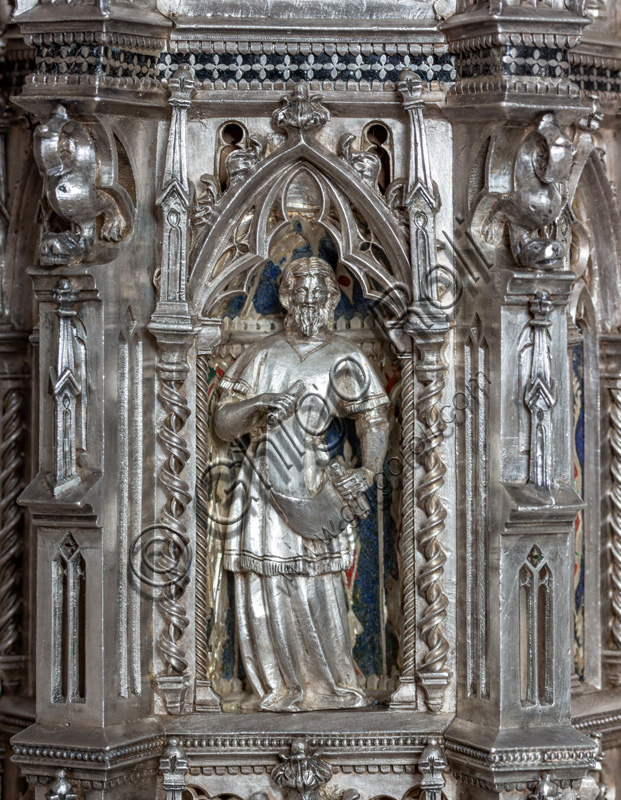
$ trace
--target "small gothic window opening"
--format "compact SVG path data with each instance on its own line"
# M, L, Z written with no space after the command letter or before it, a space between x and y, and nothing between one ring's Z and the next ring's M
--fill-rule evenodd
M372 122L364 128L362 135L362 141L363 149L373 153L378 156L381 165L378 180L378 184L381 192L384 193L391 181L393 156L392 139L391 132L384 124L377 122Z
M520 571L520 665L521 697L523 705L550 705L554 702L553 653L553 614L552 573L540 548L535 544L529 552Z
M67 533L58 546L56 557L52 563L52 614L53 618L52 635L52 702L82 702L85 698L85 565L78 545L71 533Z
M246 128L241 123L231 121L222 125L217 134L217 142L216 173L221 184L223 192L228 188L229 178L225 163L231 152L244 150L248 139L248 134Z

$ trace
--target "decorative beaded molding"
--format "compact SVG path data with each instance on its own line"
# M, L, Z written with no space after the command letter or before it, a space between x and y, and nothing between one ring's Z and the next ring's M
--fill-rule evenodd
M428 742L429 738L439 738L435 736L430 737L407 734L401 734L382 736L363 737L355 735L342 737L325 734L308 735L308 742L311 747L340 748L348 749L357 748L416 747L423 748ZM292 736L240 735L206 737L204 738L178 736L180 746L185 749L227 749L246 748L254 750L258 748L272 749L277 748L281 749L291 746Z
M86 790L96 790L109 789L118 786L131 784L139 782L149 777L155 776L158 772L157 768L151 769L137 770L106 780L93 780L80 778L80 786ZM48 786L52 780L50 776L28 775L26 777L27 782L32 785Z
M0 89L8 93L20 90L24 82L32 72L36 69L35 58L35 49L28 47L21 47L12 49L6 53L0 69Z
M520 78L509 76L505 76L495 80L477 79L459 81L451 88L451 92L462 95L510 91L541 95L557 95L569 98L577 98L580 90L568 79L542 79L531 77L524 77Z
M596 731L602 728L610 726L614 729L621 727L621 711L611 711L605 713L571 721L573 725L576 729L587 732Z
M143 94L148 91L162 93L162 87L160 82L152 78L118 78L106 76L84 74L80 75L74 74L64 74L52 75L33 73L24 82L24 87L52 87L56 90L69 86L98 87L104 86L113 89L123 89L132 90Z
M55 746L45 745L28 746L14 745L13 750L15 756L39 759L57 759L99 764L104 763L108 767L136 757L145 758L159 754L166 741L164 737L159 736L135 744L125 745L108 751L100 748L78 749L69 747L63 748ZM17 761L22 762L22 758L18 758Z
M161 78L169 78L181 64L189 64L194 70L196 79L206 88L210 86L228 88L229 83L242 85L258 81L262 88L272 88L272 84L314 80L332 84L338 81L348 85L395 84L402 70L409 69L417 73L423 80L449 83L455 80L455 71L451 55L443 47L437 50L419 45L355 44L314 43L306 45L294 43L234 43L234 47L203 42L198 52L178 52L162 53L157 67Z
M480 777L476 777L463 772L453 767L452 774L456 780L470 785L477 786L487 789L493 792L497 792L499 788L506 792L515 789L519 791L528 790L533 790L536 785L537 781L527 782L520 781L518 782L504 783L500 781L496 783L484 779ZM581 779L559 780L560 788L578 788L581 784Z
M597 750L595 745L590 749L561 748L557 749L514 749L503 752L496 751L491 753L461 744L448 741L444 745L447 753L454 753L466 760L493 766L515 765L525 765L533 766L543 764L547 766L560 765L566 762L581 761L594 764Z
M134 50L142 52L160 53L165 45L165 41L160 38L129 34L94 31L72 31L62 32L58 32L29 34L26 38L27 43L36 47L48 46L53 44L61 46L84 45L110 45L128 51Z
M577 46L580 37L564 34L549 33L533 34L522 32L502 32L468 37L450 42L449 48L452 53L482 50L498 47L515 47L546 48L558 50L567 50Z
M406 774L414 774L418 771L414 764L389 764L383 763L381 767L377 764L338 765L331 762L333 774L377 774L381 773ZM194 776L203 775L207 776L220 775L252 774L257 775L271 773L273 769L273 763L266 765L239 765L190 767L189 773Z
M109 789L117 786L128 785L139 782L149 777L157 775L159 769L155 769L137 770L109 779L101 781L95 780L81 779L80 784L85 790L92 789Z
M11 728L17 730L22 730L32 725L35 720L32 718L17 716L5 712L0 714L0 726Z

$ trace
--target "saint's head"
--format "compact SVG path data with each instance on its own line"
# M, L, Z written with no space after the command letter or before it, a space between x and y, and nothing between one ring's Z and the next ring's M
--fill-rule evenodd
M314 336L326 329L332 320L335 308L340 298L340 291L336 283L332 267L323 259L316 257L296 259L286 267L282 275L279 292L280 301L288 312L285 321L285 328L290 331L298 332L309 337Z

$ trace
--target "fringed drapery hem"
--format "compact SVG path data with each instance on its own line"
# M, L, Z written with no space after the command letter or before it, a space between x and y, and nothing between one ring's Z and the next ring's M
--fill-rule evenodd
M351 566L350 559L345 559L339 554L327 556L315 562L304 558L299 558L281 561L245 554L225 555L224 560L224 568L233 572L252 572L258 575L271 576L282 574L287 575L316 576L339 572L346 570Z

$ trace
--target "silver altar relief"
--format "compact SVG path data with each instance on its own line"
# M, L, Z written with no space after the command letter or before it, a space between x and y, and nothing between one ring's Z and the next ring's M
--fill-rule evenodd
M16 0L0 13L0 789L4 800L598 800L621 791L621 237L618 113L621 94L621 29L615 0L415 0L405 5L394 0L146 0L87 2Z
M279 298L286 311L284 331L266 339L240 357L219 383L224 393L216 410L215 431L226 442L249 433L251 442L239 476L224 545L224 567L234 572L238 628L243 662L259 708L276 712L365 706L366 700L358 687L352 656L341 572L352 567L355 521L368 515L369 507L360 501L382 467L388 444L388 423L385 410L390 402L362 351L327 331L340 294L330 265L317 257L292 261L282 273ZM337 415L354 418L362 452L361 467L347 471L340 462L332 460L322 437Z

